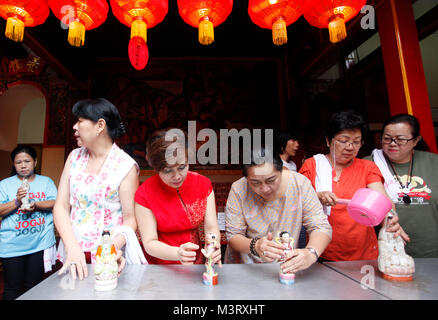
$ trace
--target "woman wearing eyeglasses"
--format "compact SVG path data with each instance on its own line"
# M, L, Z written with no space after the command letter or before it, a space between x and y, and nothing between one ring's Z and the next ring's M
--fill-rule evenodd
M377 238L374 228L362 225L353 220L348 213L345 205L337 204L337 198L351 199L359 188L369 188L386 195L383 183L384 179L379 169L372 161L360 159L356 157L362 145L366 127L365 123L361 116L357 115L350 111L345 111L334 114L326 125L326 142L329 149L328 154L318 154L306 160L301 168L300 173L309 178L315 190L333 229L332 240L321 257L326 260L335 261L368 260L375 260L378 256ZM395 232L397 236L402 232L402 237L408 240L398 223L398 217L393 217L388 232Z
M415 258L428 257L438 257L438 155L428 152L418 150L423 141L421 141L419 121L413 116L406 114L401 114L393 116L384 123L382 133L382 149L375 149L367 159L373 160L377 165L385 178L384 185L387 193L395 204L402 228L410 235L411 241L406 245L405 252Z

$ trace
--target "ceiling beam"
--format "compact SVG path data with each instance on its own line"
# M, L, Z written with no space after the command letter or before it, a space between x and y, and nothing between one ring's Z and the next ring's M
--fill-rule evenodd
M83 89L84 85L78 78L74 76L72 72L61 63L59 59L58 59L45 47L34 37L30 31L25 30L25 35L23 41L23 43L27 46L41 58L47 62L57 73L73 84L79 89Z

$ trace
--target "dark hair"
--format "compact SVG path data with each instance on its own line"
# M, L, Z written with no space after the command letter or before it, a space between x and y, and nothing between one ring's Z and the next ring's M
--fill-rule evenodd
M334 138L335 135L344 130L349 130L360 129L362 135L362 139L364 138L367 132L367 127L365 122L361 116L357 114L350 110L344 111L333 114L331 118L328 122L326 127L325 134L326 138L330 141Z
M107 100L103 98L98 98L96 99L86 99L76 102L72 109L73 115L77 118L81 117L92 121L96 122L100 119L105 120L107 128L108 134L112 140L114 140L122 136L126 133L126 128L122 121L118 110L112 103Z
M417 118L414 116L407 114L398 114L392 116L387 120L384 122L381 133L383 134L385 127L391 124L405 123L408 124L411 128L411 133L414 139L420 136L420 124ZM428 151L429 147L426 142L422 138L413 149L419 150Z
M382 135L386 126L391 124L406 123L411 127L411 132L414 138L418 137L420 134L420 124L417 118L411 115L407 114L398 114L391 117L387 120L384 123L382 129Z
M244 177L247 177L249 168L256 166L261 165L265 163L269 163L273 164L273 165L276 170L281 172L283 168L283 163L281 159L278 154L273 154L271 158L268 154L273 152L269 149L266 149L262 147L260 148L252 151L251 154L250 163L243 163L242 166L242 172Z
M274 154L276 154L280 155L284 153L286 147L289 140L293 140L297 141L299 140L298 136L295 132L285 131L275 131L274 136Z
M37 154L34 148L30 146L26 145L20 145L13 149L13 150L11 153L11 158L14 163L14 161L16 156L20 153L25 153L32 157L34 161L35 160L37 159Z
M166 140L166 134L171 130L175 130L174 133L178 136L184 140L183 145L185 152L186 159L188 159L188 139L186 133L179 129L169 129L167 130L160 130L156 131L147 139L146 144L146 158L149 164L154 170L158 172L162 170L169 165L166 160L166 151L169 146L175 143L179 143L181 140L176 137L171 141Z

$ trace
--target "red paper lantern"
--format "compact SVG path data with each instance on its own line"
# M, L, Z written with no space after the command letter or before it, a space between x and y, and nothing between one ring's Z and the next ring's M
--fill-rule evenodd
M112 10L115 17L122 23L131 28L131 38L139 36L147 42L147 30L153 27L162 21L168 13L168 0L110 0Z
M214 41L214 27L216 27L225 21L231 12L233 4L233 0L206 0L202 1L198 0L177 0L179 13L185 22L193 27L198 28L198 39L201 44L208 45Z
M345 39L347 35L345 23L349 21L359 13L362 7L366 4L366 0L306 0L306 5L304 11L304 16L310 25L320 28L329 28L330 42L336 43Z
M282 45L287 43L287 26L295 22L302 14L302 0L249 0L248 12L252 22L262 28L268 29L272 29L273 44Z
M165 17L168 11L168 0L111 0L110 2L114 16L122 23L131 28L131 39L129 43L128 50L129 58L131 63L136 70L143 70L147 63L149 55L148 49L146 44L147 40L147 29L153 27L162 21Z
M106 20L109 8L106 0L48 0L48 5L56 17L69 27L68 37L68 41L71 45L79 47L83 45L85 40L85 30L90 30L98 27Z
M44 23L50 12L48 7L46 1L42 0L0 0L0 16L7 21L5 32L5 36L10 39L19 42L23 41L24 32L24 28L36 26Z

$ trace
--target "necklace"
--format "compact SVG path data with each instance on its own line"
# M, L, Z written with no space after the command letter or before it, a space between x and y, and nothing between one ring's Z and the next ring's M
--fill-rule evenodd
M396 178L396 179L400 185L401 188L403 193L403 197L402 199L405 204L409 204L411 203L411 199L409 195L409 187L411 182L412 176L412 171L414 154L413 152L410 161L410 163L408 173L408 179L405 186L404 187L392 163L384 153L385 157L385 158L390 165Z
M335 178L332 179L336 182L339 182L339 180L343 170L344 169L352 165L354 159L351 159L347 164L340 168L339 173L338 172L336 169L336 163L334 158L332 163L332 158L331 160L328 154L325 156L329 162L331 166L335 172Z

